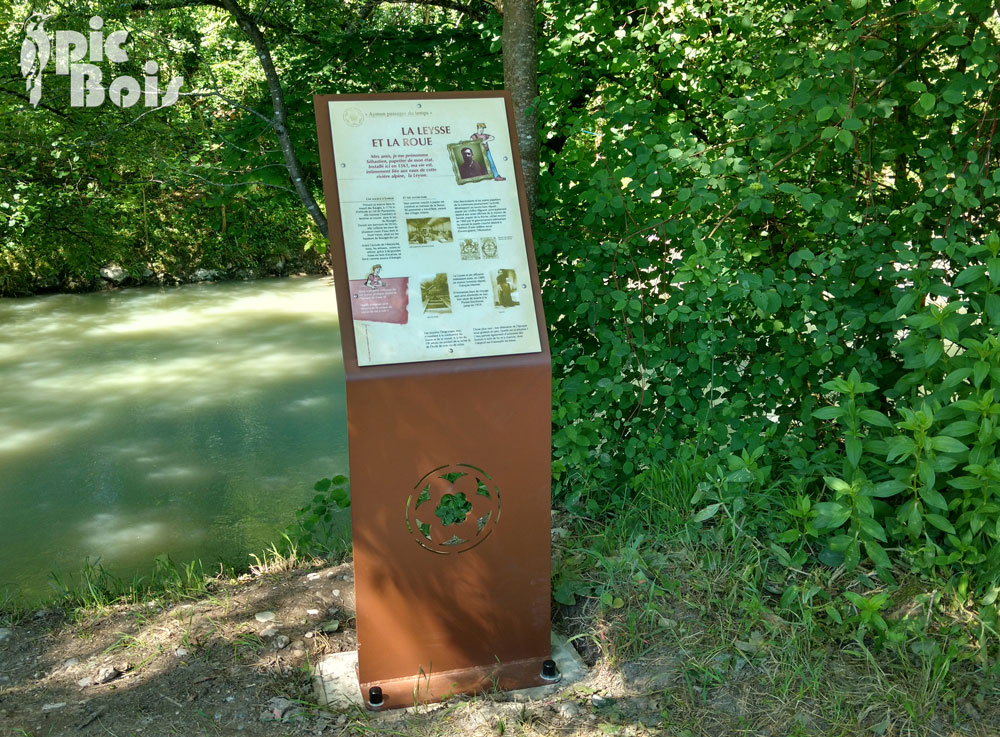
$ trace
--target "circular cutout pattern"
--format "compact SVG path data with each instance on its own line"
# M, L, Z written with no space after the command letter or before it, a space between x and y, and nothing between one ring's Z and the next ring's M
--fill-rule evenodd
M467 464L437 467L419 480L407 500L405 520L408 531L418 544L429 551L441 554L459 553L472 549L486 540L494 531L500 515L500 498L499 489L488 474L480 468Z

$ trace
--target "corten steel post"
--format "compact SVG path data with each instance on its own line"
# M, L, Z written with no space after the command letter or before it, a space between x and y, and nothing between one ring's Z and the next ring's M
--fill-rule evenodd
M316 96L315 105L346 375L360 688L367 701L377 687L389 709L442 699L452 694L542 685L543 662L550 658L550 531L551 363L516 139L510 135L513 161L506 176L516 176L540 349L534 353L381 365L360 366L349 292L344 236L328 103L332 100L383 100L395 95ZM473 508L448 526L431 513L443 498L463 493ZM504 97L509 132L515 131L510 99L503 91L404 95L409 99L487 98Z

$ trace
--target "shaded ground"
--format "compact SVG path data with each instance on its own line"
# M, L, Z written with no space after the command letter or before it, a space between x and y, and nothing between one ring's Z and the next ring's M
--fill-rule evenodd
M655 700L616 699L609 695L626 685L621 678L599 667L564 694L538 701L505 701L507 694L465 699L428 707L373 714L354 708L331 710L318 707L310 682L310 665L327 653L356 649L351 564L266 574L216 586L214 593L198 601L162 607L155 602L112 609L71 622L62 612L41 610L7 631L0 645L0 735L118 735L194 735L427 734L468 735L490 734L643 735L658 733L659 703Z
M311 703L309 663L326 653L354 649L353 588L350 565L336 567L246 578L238 582L219 585L202 600L162 608L154 602L87 615L78 622L67 621L61 613L40 611L19 626L8 628L10 634L0 645L0 735L63 735L110 734L121 735L280 734L274 719L264 722L276 697Z
M83 615L73 622L62 612L39 611L16 625L0 628L0 737L82 736L237 735L280 737L284 735L364 735L441 736L508 735L577 737L671 735L755 735L773 737L816 735L1000 735L1000 707L990 699L964 699L941 705L943 716L916 719L907 715L906 692L878 680L886 676L833 652L826 673L810 672L809 660L790 662L795 656L781 640L786 624L779 621L751 641L730 643L711 639L712 619L680 598L674 600L641 654L613 665L599 619L585 611L564 612L559 626L566 627L594 666L584 680L550 697L520 702L505 694L457 699L446 704L374 714L356 708L328 709L318 706L310 682L311 665L325 654L356 649L351 564L249 574L238 581L214 583L212 592L196 601L162 607L154 602Z

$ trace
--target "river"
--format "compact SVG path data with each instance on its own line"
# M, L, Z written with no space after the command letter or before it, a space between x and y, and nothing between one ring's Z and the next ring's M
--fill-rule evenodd
M347 471L344 383L334 291L328 279L305 277L0 300L0 591L28 601L52 592L50 573L78 574L88 559L123 577L149 573L155 556L167 553L176 564L200 558L207 567L218 561L239 562L278 537L300 507L311 499L315 480Z

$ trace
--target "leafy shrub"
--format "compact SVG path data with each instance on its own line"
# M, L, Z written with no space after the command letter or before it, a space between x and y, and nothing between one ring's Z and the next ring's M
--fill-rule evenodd
M997 147L993 131L1000 40L988 4L979 0L909 3L907 13L875 2L786 5L753 1L728 15L721 3L580 9L553 1L543 36L550 39L542 64L543 173L537 242L555 371L554 473L566 498L584 478L610 489L648 468L665 465L677 449L690 444L704 454L711 478L705 501L718 512L743 504L760 534L780 535L790 562L810 557L855 565L865 557L886 571L895 546L904 546L916 566L990 566L989 541L995 529L992 390L998 318L995 224L999 213ZM768 466L780 485L748 479L736 460ZM843 401L814 414L834 393Z
M344 543L345 527L343 516L335 514L339 510L344 510L350 507L350 495L347 476L337 475L332 478L325 478L316 482L313 489L318 492L309 503L296 511L296 520L285 532L285 539L301 553L325 553L341 547Z
M907 332L894 349L908 371L891 387L861 381L857 371L822 386L839 397L837 404L814 411L816 417L838 423L842 428L844 456L841 474L825 478L836 499L816 505L814 527L829 536L828 548L841 554L848 569L857 566L862 548L877 568L888 569L890 561L881 545L888 542L905 546L914 565L923 570L956 567L975 571L987 585L986 601L995 601L1000 584L1000 471L997 454L1000 433L1000 334L1000 238L991 233L985 245L966 249L967 265L952 278L935 284L939 299L922 306L907 298L900 306ZM865 405L865 395L891 397L894 419Z

